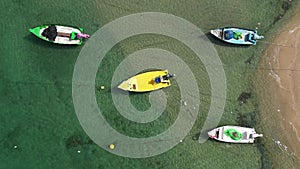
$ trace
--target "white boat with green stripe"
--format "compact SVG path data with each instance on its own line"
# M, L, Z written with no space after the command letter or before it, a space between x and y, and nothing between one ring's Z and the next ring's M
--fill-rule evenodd
M255 138L264 136L261 134L257 134L254 128L250 128L237 126L221 126L223 127L219 127L208 132L208 136L213 139L224 142L235 143L254 143L255 139Z
M83 34L83 28L75 27L71 26L67 26L61 25L52 24L50 25L43 25L33 28L29 29L29 31L38 37L46 41L58 44L71 45L81 45L83 40L83 38L89 38L90 36L86 34Z

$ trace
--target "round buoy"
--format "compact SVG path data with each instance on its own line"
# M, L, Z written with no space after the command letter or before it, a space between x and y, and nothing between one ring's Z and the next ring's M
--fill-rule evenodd
M183 140L180 140L180 142L183 142Z
M112 151L115 147L115 145L114 144L110 144L109 147Z
M15 150L17 147L17 145L15 145L14 148Z
M82 151L79 150L76 152L80 153Z
M105 86L101 86L100 89L103 90L105 89Z

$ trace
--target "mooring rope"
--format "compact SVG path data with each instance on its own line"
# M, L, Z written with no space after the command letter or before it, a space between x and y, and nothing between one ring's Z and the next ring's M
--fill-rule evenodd
M291 48L297 48L295 46L289 45L279 44L266 41L261 40L257 40L257 42L259 42L266 43L266 44L279 46Z

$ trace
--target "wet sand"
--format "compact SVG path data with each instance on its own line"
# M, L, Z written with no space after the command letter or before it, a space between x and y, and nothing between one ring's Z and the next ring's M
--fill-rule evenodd
M267 76L270 86L267 87L268 92L271 93L271 101L274 107L271 117L275 114L280 114L275 116L280 117L280 121L276 121L276 125L281 129L278 139L273 141L285 150L296 156L300 160L300 11L299 7L296 13L295 11L295 16L292 17L276 37L272 43L267 49L263 58L263 62L260 66L260 68L270 69L265 72Z

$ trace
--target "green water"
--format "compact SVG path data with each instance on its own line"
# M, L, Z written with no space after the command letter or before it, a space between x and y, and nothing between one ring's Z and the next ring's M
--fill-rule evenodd
M155 35L141 35L124 40L113 48L107 55L98 71L96 82L110 87L113 70L126 56L135 51L150 47L157 47L171 51L181 57L190 67L193 72L198 74L197 79L201 96L200 111L195 125L183 142L167 152L157 156L143 159L132 159L114 155L94 144L85 133L81 127L75 113L72 101L72 78L74 65L82 46L60 46L41 41L28 32L28 28L47 23L58 23L83 27L86 33L92 34L104 25L117 18L134 13L149 11L170 13L188 20L200 28L207 34L211 28L226 26L240 26L254 29L258 25L260 34L266 34L271 31L279 16L284 13L282 6L283 1L266 0L262 2L254 0L244 1L193 0L181 1L177 0L149 1L144 0L102 1L56 0L50 1L22 0L0 1L0 13L2 17L0 24L1 31L0 102L0 168L8 169L13 168L69 168L106 168L110 169L127 168L227 168L272 168L272 157L264 147L268 142L261 144L246 145L224 144L209 140L201 145L195 140L205 120L210 103L210 85L208 76L201 62L196 60L193 52L181 43L175 40ZM215 45L223 63L227 80L227 100L224 114L219 125L239 125L239 116L246 116L245 123L253 127L257 126L258 132L263 132L256 121L254 97L244 104L240 104L237 99L243 91L251 92L251 76L262 52L267 45L263 44L247 47L238 47L224 44L209 36L208 37ZM108 98L98 100L100 106L106 110L104 115L109 123L120 132L135 137L146 137L155 135L167 129L174 121L178 107L178 93L175 82L174 87L165 90L166 94L172 96L165 111L159 119L149 124L138 124L132 123L117 113L112 105L109 89L102 92L96 91L97 98ZM149 106L146 94L142 96L132 94L130 98L133 105L140 110L146 110ZM277 160L284 161L284 157ZM293 0L292 4L299 3Z

